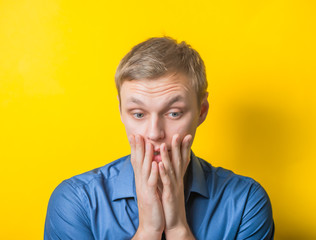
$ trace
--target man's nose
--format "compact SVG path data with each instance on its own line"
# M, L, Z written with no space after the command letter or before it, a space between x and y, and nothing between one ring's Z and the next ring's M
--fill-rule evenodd
M158 116L154 116L152 117L151 117L148 128L147 136L149 140L153 141L157 141L161 140L165 137L165 133L164 129L163 122Z

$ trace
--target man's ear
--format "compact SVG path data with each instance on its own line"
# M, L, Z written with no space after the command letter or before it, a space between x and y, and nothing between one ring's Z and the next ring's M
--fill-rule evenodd
M199 118L198 126L204 122L208 113L209 107L208 96L208 92L207 92L201 103L200 109Z

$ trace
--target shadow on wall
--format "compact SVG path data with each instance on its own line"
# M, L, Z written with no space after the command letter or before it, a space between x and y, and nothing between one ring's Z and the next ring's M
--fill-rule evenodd
M301 161L307 158L305 153L308 140L308 134L302 120L303 117L297 112L293 111L290 106L278 106L273 103L251 102L252 98L245 101L240 101L230 105L228 110L229 114L227 123L232 149L232 157L237 169L241 170L241 174L252 175L255 173L255 178L260 182L264 181L264 187L267 189L273 205L273 211L276 228L276 239L281 240L292 240L300 239L304 240L315 239L315 230L305 226L304 222L309 221L303 217L311 214L308 210L308 206L304 206L304 197L297 192L292 187L298 184L295 179L304 179L304 173L295 168L302 165ZM302 209L299 213L298 207Z

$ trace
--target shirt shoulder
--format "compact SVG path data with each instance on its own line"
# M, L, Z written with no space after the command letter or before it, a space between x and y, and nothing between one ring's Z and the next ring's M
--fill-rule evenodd
M232 224L228 229L232 229L236 228L234 232L230 232L230 236L236 239L273 239L274 231L274 223L272 215L272 209L269 197L267 193L260 183L249 177L236 174L232 171L221 167L215 167L199 157L198 159L203 170L210 196L211 202L216 202L217 209L216 211L220 210L220 217L226 216Z
M244 191L251 188L260 188L261 186L257 181L250 177L245 176L237 174L230 170L220 167L215 167L206 161L200 158L197 158L199 161L203 170L205 178L208 183L212 182L216 182L217 183L209 187L214 187L217 189L212 189L212 191L218 190L222 188L223 187L227 188L228 186L233 187L235 186L234 190L239 189L242 191Z
M90 184L91 184L102 181L109 181L114 178L118 176L120 171L128 158L128 156L126 156L111 162L103 166L78 175L72 177L64 181L71 185L75 188L82 188Z
M124 165L129 162L127 155L104 166L75 176L63 181L56 187L51 196L48 205L45 224L44 239L94 239L98 235L99 229L98 220L95 220L98 215L98 211L101 211L110 213L111 209L111 198L115 189L115 179L119 174Z

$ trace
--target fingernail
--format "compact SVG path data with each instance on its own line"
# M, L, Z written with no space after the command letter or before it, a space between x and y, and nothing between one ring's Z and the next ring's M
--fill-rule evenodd
M179 135L180 134L178 134L174 135L175 144L176 143L178 143Z
M162 147L163 151L166 151L166 144L164 142Z
M191 144L193 139L192 135L188 135L190 136L189 139L189 144Z
M160 167L163 171L164 170L164 166L162 162L159 162L158 167L159 165L159 169Z

